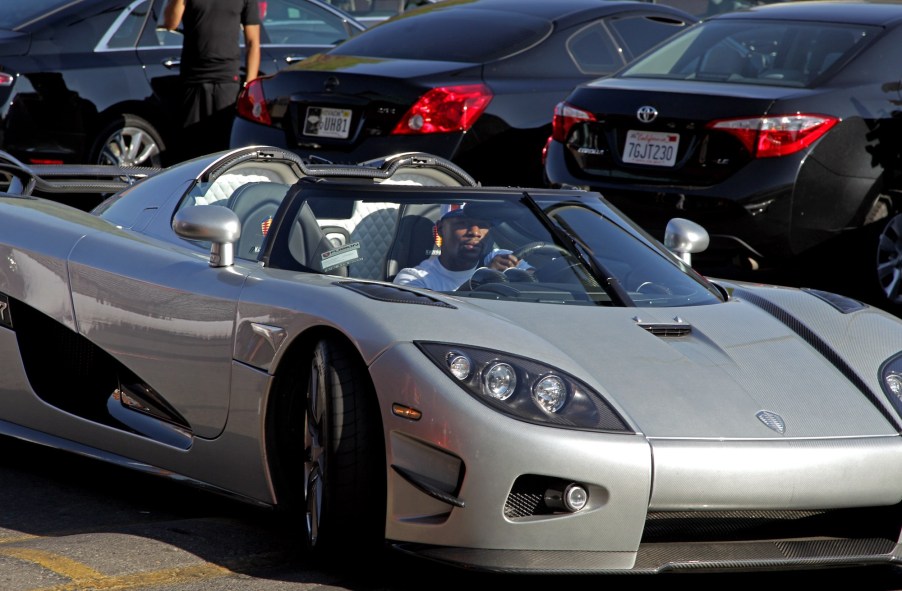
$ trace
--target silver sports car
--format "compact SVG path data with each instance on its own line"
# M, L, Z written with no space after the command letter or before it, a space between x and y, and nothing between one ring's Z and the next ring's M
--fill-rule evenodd
M296 516L300 535L317 548L387 543L403 551L451 564L492 571L578 573L799 567L893 563L902 560L902 320L856 301L830 293L708 279L691 270L691 256L708 242L703 228L676 219L661 244L632 224L595 192L481 187L453 164L424 154L405 154L355 166L311 163L280 149L257 146L208 156L159 171L145 171L134 184L125 170L88 186L126 185L90 212L28 195L36 187L51 190L67 183L2 160L9 190L0 200L0 432L191 483ZM423 260L443 262L433 231L443 215L463 209L485 228L480 248L522 261L506 271L478 261L454 289L432 290L392 281L401 271L410 276Z

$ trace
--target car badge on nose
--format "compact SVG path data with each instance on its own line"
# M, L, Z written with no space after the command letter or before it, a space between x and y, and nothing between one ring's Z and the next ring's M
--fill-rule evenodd
M324 83L324 91L328 93L334 92L339 85L339 79L335 76L329 76Z
M655 120L658 115L658 111L654 107L646 105L641 107L637 111L636 116L639 121L645 123L650 123Z
M770 411L764 410L757 412L756 416L764 425L780 434L784 434L785 430L785 423L782 417L779 415Z

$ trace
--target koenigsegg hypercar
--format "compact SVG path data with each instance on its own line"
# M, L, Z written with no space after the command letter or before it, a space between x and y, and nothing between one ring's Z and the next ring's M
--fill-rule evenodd
M0 207L0 433L185 481L296 516L299 534L315 549L386 543L402 551L453 565L503 572L602 573L883 564L899 562L902 514L902 320L850 298L825 292L709 279L693 271L690 258L709 241L703 227L675 219L660 243L626 219L597 193L574 190L481 187L451 162L426 154L402 154L353 166L312 163L280 148L254 146L210 155L139 176L119 169L77 185L78 169L36 169L2 158L7 189ZM490 247L510 250L529 265L510 273L480 267L454 291L438 292L392 283L395 274L438 252L431 233L437 218L454 205L487 222ZM28 193L88 185L107 192L117 181L124 185L90 213Z

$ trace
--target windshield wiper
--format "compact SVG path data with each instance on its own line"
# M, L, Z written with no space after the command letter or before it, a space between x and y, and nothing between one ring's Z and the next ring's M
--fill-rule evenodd
M528 192L524 192L522 202L540 221L551 234L559 245L565 248L585 267L592 273L601 286L614 302L624 307L635 307L635 304L617 278L595 257L589 252L564 228L552 220L531 196Z

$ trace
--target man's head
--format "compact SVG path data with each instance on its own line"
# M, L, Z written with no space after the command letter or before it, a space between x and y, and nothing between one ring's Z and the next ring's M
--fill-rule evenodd
M468 212L466 206L447 211L436 224L436 231L441 240L441 252L439 256L441 262L444 267L453 271L461 271L471 269L478 265L485 253L485 245L483 241L489 231L491 224L489 220L475 216Z

